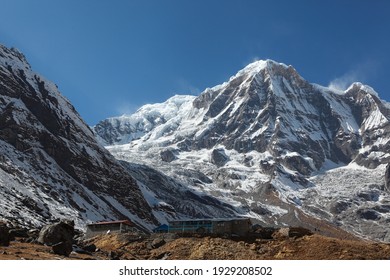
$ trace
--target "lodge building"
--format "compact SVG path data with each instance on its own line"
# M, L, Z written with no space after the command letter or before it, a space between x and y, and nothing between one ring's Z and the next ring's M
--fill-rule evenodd
M207 233L207 234L228 235L246 236L251 228L252 224L249 218L221 218L217 219L198 219L178 220L170 221L168 227L168 232L173 233L198 233L202 234Z
M86 227L86 238L90 238L100 234L115 233L135 232L139 232L139 230L135 224L129 220L121 220L117 221L110 221L100 222L89 224Z

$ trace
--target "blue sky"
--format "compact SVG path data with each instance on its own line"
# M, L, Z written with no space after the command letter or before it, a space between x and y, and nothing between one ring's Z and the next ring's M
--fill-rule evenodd
M9 47L14 46L24 53L34 70L56 83L61 91L73 104L88 124L93 125L105 118L131 112L143 104L161 102L175 94L198 94L206 88L222 83L247 64L257 59L270 59L293 65L306 80L326 86L332 83L343 87L354 81L360 81L373 87L383 99L390 101L389 67L390 63L390 1L342 0L317 1L207 0L154 0L112 0L108 1L90 0L33 0L0 0L1 13L0 22L0 43Z

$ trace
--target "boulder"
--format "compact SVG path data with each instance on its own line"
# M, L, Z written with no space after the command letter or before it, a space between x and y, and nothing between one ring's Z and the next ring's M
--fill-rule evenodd
M288 227L284 228L281 228L273 233L272 236L275 239L282 239L293 238L293 237L297 238L313 234L310 230L302 227Z
M73 252L80 254L88 255L92 255L93 252L96 252L94 251L90 251L92 252L85 250L79 246L74 244L73 245Z
M258 225L254 228L254 233L256 237L263 239L271 239L273 238L273 234L277 231L277 229L272 227L262 227Z
M24 228L13 228L9 230L9 232L12 238L16 238L17 237L22 238L26 238L30 237L28 235L28 229Z
M9 233L9 230L5 223L1 223L0 221L0 246L9 246L11 239L11 237Z
M37 239L39 236L40 231L37 229L31 229L28 231L28 235L30 238L34 238Z
M74 222L66 220L67 221L62 221L43 227L39 234L38 241L39 243L44 244L49 246L53 246L53 251L57 254L68 256L72 251L72 247L74 232Z
M287 227L285 228L281 228L275 231L272 235L273 239L279 240L286 239L289 237L289 228Z
M308 229L301 227L290 227L289 230L289 237L297 237L297 238L305 236L312 235L313 233Z
M108 258L111 260L119 260L120 258L120 254L118 252L114 251L110 251L108 254Z
M151 244L151 247L154 249L158 248L164 245L167 242L162 238L157 238L153 240Z
M82 247L83 250L91 253L95 252L97 248L95 244L88 244L90 245L86 245Z
M69 256L70 254L73 250L72 243L70 243L67 241L65 242L60 242L56 244L55 243L52 247L53 252L56 254L64 256Z

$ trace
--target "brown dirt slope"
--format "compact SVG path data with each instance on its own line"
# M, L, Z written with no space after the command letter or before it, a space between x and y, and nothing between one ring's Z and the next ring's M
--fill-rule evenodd
M133 259L149 259L194 260L216 259L220 260L249 259L317 260L366 259L390 259L390 244L379 243L355 240L344 240L317 235L305 236L301 238L289 238L273 240L256 239L251 241L236 241L228 239L209 237L199 237L175 238L155 235L151 238L141 238L137 240L127 235L112 234L96 237L88 242L95 244L98 250L90 254L78 254L73 252L68 258L52 254L50 247L40 245L14 241L7 247L0 247L0 260L9 259ZM165 239L165 244L153 245L157 239Z
M295 239L290 238L282 240L258 240L252 243L247 243L243 241L239 242L217 238L187 239L181 238L169 243L157 249L152 252L151 258L163 255L168 256L167 259L269 259L276 259L291 260L295 259L304 260L316 260L361 259L390 259L390 244L369 243L362 241L341 240L317 235L313 235Z

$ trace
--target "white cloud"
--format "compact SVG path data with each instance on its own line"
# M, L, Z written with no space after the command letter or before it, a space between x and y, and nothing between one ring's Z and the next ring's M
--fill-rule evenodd
M265 58L263 58L256 56L251 57L249 60L245 60L243 64L242 62L242 66L241 64L242 68L243 68L247 66L252 63L256 62L260 60L265 60Z
M348 72L340 77L334 79L329 83L328 87L333 90L337 90L342 91L346 90L353 82L361 81L362 80L357 73L353 72Z
M259 60L261 60L261 58L256 56L252 58L251 61L252 63L255 62Z
M201 93L201 90L197 87L191 84L188 80L180 78L176 80L176 87L178 88L177 93L179 94L198 95Z
M352 83L356 82L360 82L364 83L368 81L370 77L372 77L375 75L379 65L378 63L371 61L367 61L358 65L354 69L347 72L341 76L336 78L331 81L328 86L330 89L343 91L347 89Z
M121 103L117 105L115 110L118 115L129 115L135 112L140 106L132 104L133 103L123 102L119 102Z

